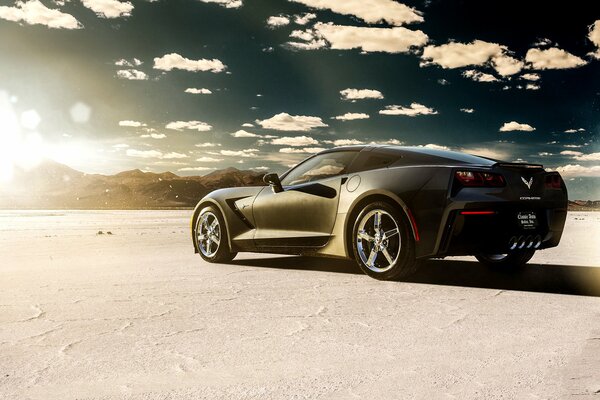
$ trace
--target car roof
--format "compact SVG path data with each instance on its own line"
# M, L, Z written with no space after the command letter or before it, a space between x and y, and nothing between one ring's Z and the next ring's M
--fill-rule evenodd
M435 159L445 159L449 161L454 161L462 163L485 165L492 165L500 161L498 160L472 154L448 150L442 148L438 148L422 146L406 146L377 144L371 144L367 145L362 145L342 146L326 150L322 153L330 152L345 151L372 151L383 150L387 153L391 152L398 153L399 156L403 155L407 155L411 153L425 156L429 156Z

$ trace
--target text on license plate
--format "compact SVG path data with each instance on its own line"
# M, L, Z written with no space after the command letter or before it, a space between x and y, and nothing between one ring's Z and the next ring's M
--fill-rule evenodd
M536 214L533 212L520 212L517 214L517 218L520 226L525 229L533 229L537 227L538 223Z

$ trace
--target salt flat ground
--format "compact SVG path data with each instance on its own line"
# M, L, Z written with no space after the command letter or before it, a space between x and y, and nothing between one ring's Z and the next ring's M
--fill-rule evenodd
M0 212L0 399L350 399L355 398L378 399L478 399L599 399L600 391L600 213L570 213L563 242L558 248L539 253L524 272L515 276L489 272L470 259L430 261L408 282L378 282L360 273L351 263L324 259L243 254L228 265L209 265L193 253L188 231L190 211L61 211L53 212ZM100 229L113 235L97 235Z

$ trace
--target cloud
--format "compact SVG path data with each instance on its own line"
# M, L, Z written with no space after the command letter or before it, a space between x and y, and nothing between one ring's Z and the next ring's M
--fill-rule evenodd
M124 59L117 60L115 63L116 66L125 67L134 67L142 65L143 63L142 61L136 58L132 58L134 59L131 61Z
M349 112L342 115L337 116L333 117L333 119L345 121L363 119L368 119L369 115L365 113L353 113Z
M280 145L296 147L315 145L319 144L319 142L313 138L306 136L298 136L294 137L284 137L273 139L270 144L276 145Z
M14 6L0 6L0 19L16 22L22 22L29 25L43 25L49 28L60 29L80 29L84 27L76 18L69 14L60 11L56 9L47 8L40 0L31 0L29 1L17 1Z
M460 111L466 113L470 114L475 112L476 111L472 108L461 108Z
M209 59L192 60L184 57L176 53L171 53L163 56L154 58L154 69L166 71L170 71L174 69L178 69L193 72L203 71L201 72L209 71L215 73L223 72L227 67L220 60L216 59L209 60Z
M162 158L163 154L162 152L155 150L145 150L127 149L126 154L131 157L146 158Z
M478 82L495 82L499 80L491 74L483 73L479 71L473 70L468 70L463 72L463 76Z
M555 48L543 49L535 48L528 50L525 59L531 68L538 70L553 69L567 69L579 67L587 64L587 62L580 58L564 50L554 47Z
M556 167L556 171L565 177L600 177L600 166L592 166L588 167L582 166L578 164L574 165L568 164L568 165Z
M167 159L177 159L188 158L188 155L181 153L174 152L170 152L165 154L160 158Z
M270 16L266 21L267 25L272 28L275 28L288 25L290 21L289 17L281 15L277 16Z
M316 14L312 13L305 13L303 14L294 16L294 22L298 25L305 25L309 22L317 17Z
M320 147L314 147L294 148L288 147L286 148L282 148L278 151L281 153L292 154L299 154L304 153L313 154L326 150L326 148Z
M384 109L379 111L379 114L386 115L401 115L408 116L412 117L420 115L434 115L439 113L432 108L430 108L418 103L414 102L408 107L396 105L389 105Z
M498 160L506 159L510 156L506 152L499 150L486 147L475 147L471 148L461 148L460 151L467 153Z
M579 161L600 161L600 152L596 152L596 153L585 154L581 154L575 155L574 158Z
M125 70L118 70L117 73L117 77L121 79L136 80L146 80L148 79L148 75L141 71L134 69L127 69Z
M420 66L425 66L433 64L438 65L445 69L452 69L473 66L483 66L490 63L501 76L507 76L515 74L521 71L524 66L522 62L508 55L509 51L507 47L496 43L492 43L479 40L475 40L470 43L462 43L452 42L442 45L436 46L432 45L425 47L421 56L423 60Z
M167 124L166 127L168 129L176 130L180 131L184 129L195 130L202 132L210 131L212 128L212 126L204 122L200 121L175 121Z
M396 2L392 0L345 0L341 1L337 0L290 0L317 9L328 9L334 12L345 15L351 15L361 19L366 22L372 24L382 22L386 22L391 25L400 25L417 22L422 22L423 18L420 12L401 3Z
M525 88L527 90L538 90L540 89L540 85L535 84L531 83L528 83Z
M159 133L151 133L147 134L143 134L139 136L142 138L146 138L159 139L163 139L167 137L165 134Z
M244 127L248 127L251 128L255 126L251 123L244 123L240 126Z
M372 89L358 89L348 88L340 91L341 99L344 100L350 100L371 99L383 99L384 97L380 91Z
M590 55L597 59L600 59L600 20L596 20L589 28L589 31L588 38L596 47L596 51L594 52L589 53L589 56Z
M206 167L200 166L198 167L186 167L178 169L178 171L184 172L191 171L207 171L216 169L213 167Z
M560 152L561 155L574 156L579 156L583 155L583 153L578 151L566 150Z
M231 136L238 138L259 138L263 136L254 133L248 132L244 130L239 130L231 134Z
M306 116L297 115L293 116L287 113L279 113L268 119L262 120L256 120L256 123L262 127L267 129L271 129L281 131L302 131L306 132L310 131L314 128L323 127L327 127L328 125L324 123L320 117Z
M584 128L580 128L574 129L576 128L570 128L572 129L568 129L563 132L566 133L571 133L584 132L585 130Z
M512 122L507 122L503 124L499 130L500 132L519 131L535 131L536 128L535 128L528 124L519 123L515 121L510 121Z
M119 149L127 148L130 146L127 144L119 143L121 144L116 144L111 147Z
M450 148L446 146L442 145L434 144L428 144L424 145L419 145L416 147L422 147L437 150L450 150Z
M222 145L218 143L204 142L206 143L199 143L194 145L195 147L202 148L220 147Z
M364 142L356 139L338 139L331 142L334 146L342 146L359 145L364 144Z
M252 170L259 171L265 171L269 170L269 168L265 166L259 166L257 167L253 167L249 168Z
M217 158L209 157L203 156L205 157L201 157L195 160L198 162L219 162L224 160L221 158Z
M332 49L341 50L360 49L364 52L375 52L404 53L408 52L413 48L423 47L428 42L428 36L420 30L411 30L401 27L386 28L364 27L337 25L330 23L322 23L320 22L314 25L313 37L315 38L315 44L320 44L319 39L323 39L327 41Z
M221 149L220 154L226 156L230 156L239 157L250 158L259 157L256 153L260 150L256 149L245 149L243 150L236 151L228 150L222 150Z
M205 3L213 3L228 8L237 8L242 7L244 1L240 0L199 0Z
M185 93L196 94L212 94L212 91L208 89L204 88L187 88L185 91Z
M95 12L99 17L108 18L115 18L127 16L130 16L132 11L134 7L132 3L126 1L122 2L117 0L82 0L82 4L87 8Z
M118 125L122 127L145 127L146 125L147 124L138 121L128 120L121 120L123 121L119 121Z
M537 81L541 78L539 74L535 73L526 73L520 76L521 79L532 81Z

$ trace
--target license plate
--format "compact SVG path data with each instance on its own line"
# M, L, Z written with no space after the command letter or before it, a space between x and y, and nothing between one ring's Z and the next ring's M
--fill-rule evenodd
M520 226L524 229L534 229L537 227L538 223L537 217L535 213L533 212L520 212L517 214L517 218Z

